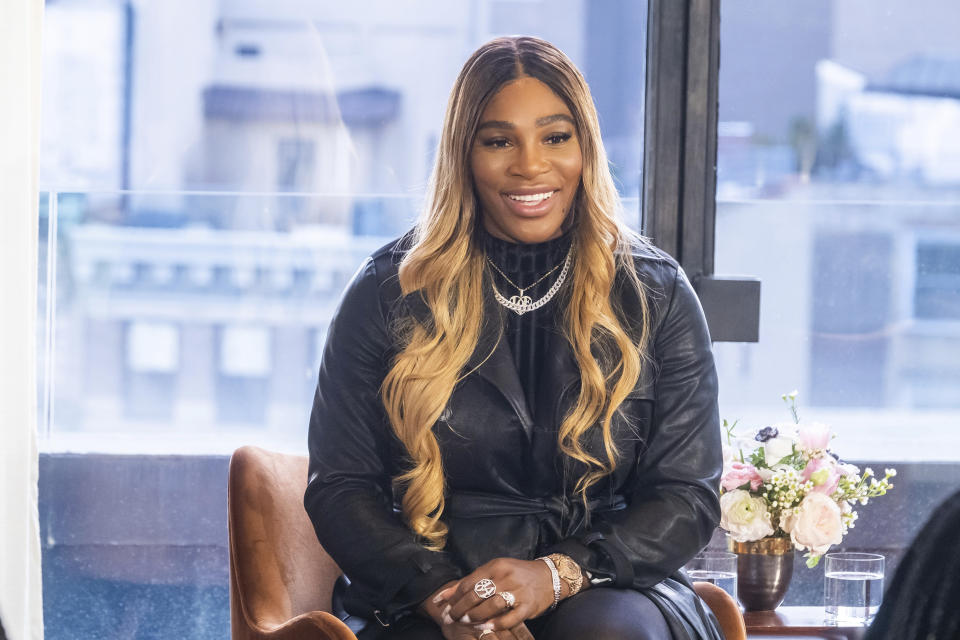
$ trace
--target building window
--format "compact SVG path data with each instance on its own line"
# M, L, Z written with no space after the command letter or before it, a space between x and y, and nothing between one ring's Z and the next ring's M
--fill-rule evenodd
M217 419L222 423L240 423L263 425L266 419L270 376L272 369L272 348L270 330L260 326L224 326L220 333L216 391Z
M949 320L960 321L960 241L950 242L936 242L922 241L916 247L916 270L914 294L914 315L917 319L932 320Z
M131 419L158 420L168 421L173 417L177 391L177 382L180 365L180 332L177 326L167 323L151 321L132 321L127 326L125 347L127 376L125 380L124 407L126 417Z

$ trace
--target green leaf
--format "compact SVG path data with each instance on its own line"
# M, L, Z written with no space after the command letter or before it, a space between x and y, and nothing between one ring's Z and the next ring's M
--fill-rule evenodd
M760 447L751 454L749 458L751 463L754 467L761 468L768 468L765 458L765 450L761 447Z
M803 458L802 452L797 449L796 445L792 445L792 452L778 461L777 464L789 466L801 471L805 468L806 462Z
M811 569L816 567L819 563L820 557L819 555L812 555L808 553L805 557L806 557L806 566Z

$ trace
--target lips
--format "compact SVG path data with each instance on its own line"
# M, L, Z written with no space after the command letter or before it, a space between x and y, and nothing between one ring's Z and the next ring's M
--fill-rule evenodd
M516 201L528 204L536 204L552 196L554 192L551 191L541 193L528 195L523 195L507 194L508 197Z
M504 200L515 214L526 217L532 217L542 215L551 209L554 200L553 196L560 190L539 188L541 189L527 189L517 190L501 194Z

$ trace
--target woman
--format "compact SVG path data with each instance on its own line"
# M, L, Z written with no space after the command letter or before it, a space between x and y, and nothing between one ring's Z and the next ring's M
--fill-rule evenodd
M707 329L695 294L676 262L633 234L618 221L619 200L610 175L589 90L580 73L558 49L533 37L496 38L476 51L466 63L451 92L427 203L415 230L371 256L350 283L328 334L310 426L310 476L304 502L321 542L352 582L342 595L346 611L371 621L359 637L510 640L533 636L540 638L719 638L714 621L676 570L706 544L720 517L716 491L721 468L716 379Z
M930 518L914 539L898 566L897 570L884 596L884 600L866 636L867 640L882 640L894 638L901 640L960 640L960 540L957 533L960 528L960 492L956 492L935 508Z

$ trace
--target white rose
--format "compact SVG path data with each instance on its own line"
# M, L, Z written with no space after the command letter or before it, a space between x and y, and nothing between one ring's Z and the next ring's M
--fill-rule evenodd
M768 466L773 467L781 460L785 457L791 455L793 451L794 441L790 438L782 436L769 439L762 444L765 460Z
M832 499L821 493L810 493L803 500L799 506L799 510L793 521L790 533L791 539L795 546L801 549L807 549L817 555L823 555L833 544L838 544L842 541L843 531L841 516L841 508Z
M755 541L773 534L774 530L770 522L770 516L763 498L751 496L749 492L741 489L725 492L720 498L721 514L720 526L729 533L732 538L739 542Z

